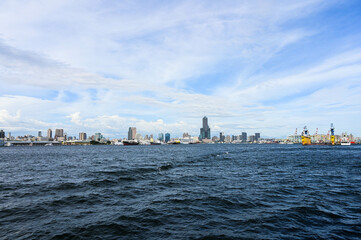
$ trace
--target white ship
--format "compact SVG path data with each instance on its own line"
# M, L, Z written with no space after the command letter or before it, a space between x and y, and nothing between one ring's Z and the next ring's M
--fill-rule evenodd
M348 138L346 133L344 133L341 139L341 145L344 146L350 146L351 144L350 140Z

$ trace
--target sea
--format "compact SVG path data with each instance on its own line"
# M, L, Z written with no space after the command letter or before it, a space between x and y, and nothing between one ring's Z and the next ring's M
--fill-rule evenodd
M361 239L361 145L343 146L324 146L236 144L199 144L191 145L115 146L56 146L0 147L0 239Z

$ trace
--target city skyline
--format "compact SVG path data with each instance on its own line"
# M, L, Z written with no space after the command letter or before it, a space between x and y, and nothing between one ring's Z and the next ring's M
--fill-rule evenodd
M318 129L320 133L327 133L331 122L335 124L336 134L347 132L361 137L361 128L358 121L361 117L361 31L358 25L361 19L359 1L325 1L313 0L300 2L278 1L228 1L224 2L194 1L167 2L161 1L106 2L92 1L11 1L3 0L0 6L0 128L15 135L33 134L37 136L40 130L45 137L47 129L66 129L67 133L77 136L81 133L101 133L108 137L127 136L129 126L133 126L143 134L169 133L180 136L186 131L195 136L199 135L200 129L199 119L206 115L210 120L209 125L213 136L219 136L219 131L226 134L259 133L268 137L279 137L292 135L297 127L300 131L306 124L312 134Z

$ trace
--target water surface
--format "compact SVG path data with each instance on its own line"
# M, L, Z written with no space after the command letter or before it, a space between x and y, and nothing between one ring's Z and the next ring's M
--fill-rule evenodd
M359 239L361 231L361 146L318 146L282 145L221 145L110 146L0 147L0 233L0 239L307 239Z

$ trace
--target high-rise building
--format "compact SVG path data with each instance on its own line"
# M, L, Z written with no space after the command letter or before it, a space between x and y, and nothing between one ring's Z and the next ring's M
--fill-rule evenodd
M94 136L94 140L96 141L100 141L103 137L101 133L95 133Z
M5 137L5 132L2 130L0 130L0 139L4 139Z
M247 142L247 133L246 132L242 132L242 139L241 137L242 142Z
M8 139L11 140L11 132L8 132Z
M128 134L128 140L134 140L136 135L136 127L129 127Z
M38 131L38 137L42 137L42 131Z
M184 134L183 132L183 138L185 138L192 137L187 133L189 132L185 132Z
M250 136L249 137L249 141L251 142L255 142L255 137L256 136L252 135Z
M165 141L166 143L170 141L170 133L165 133Z
M159 141L163 142L164 140L164 134L163 133L159 133L158 138Z
M224 142L225 141L225 137L224 132L220 132L219 142L220 140L220 142Z
M200 130L200 137L201 141L203 139L211 139L211 131L208 125L208 119L205 115L202 120L202 126L203 126Z
M255 141L259 141L260 137L260 133L255 133Z
M52 138L52 129L48 129L47 132L47 138L50 139Z
M64 137L64 130L62 129L57 129L55 130L55 134L54 138L63 137Z
M87 134L83 132L79 133L79 140L82 140L83 141L87 139Z

